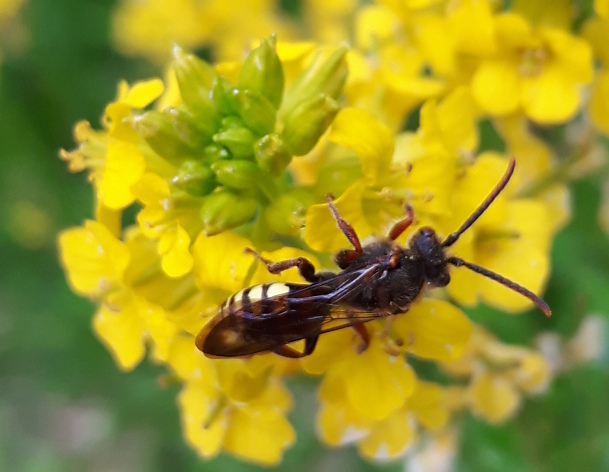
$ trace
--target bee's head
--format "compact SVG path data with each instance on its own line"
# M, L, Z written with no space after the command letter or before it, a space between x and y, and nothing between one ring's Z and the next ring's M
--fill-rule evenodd
M436 287L445 287L450 281L450 277L447 266L448 264L444 248L438 238L434 230L428 227L423 227L413 235L410 246L418 252L424 264L426 280Z

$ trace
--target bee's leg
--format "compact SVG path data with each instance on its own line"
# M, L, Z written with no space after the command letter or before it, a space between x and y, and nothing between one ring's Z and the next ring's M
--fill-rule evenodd
M335 259L338 266L343 269L347 267L349 263L357 259L362 253L362 247L359 238L351 225L341 217L337 207L333 204L333 195L329 193L325 195L330 210L336 222L339 229L343 232L354 248L353 250L343 250L338 253Z
M272 274L278 274L292 267L297 267L300 274L306 281L313 283L321 281L323 277L316 275L314 266L308 259L300 257L277 262L273 262L263 257L254 250L246 247L245 252L253 255L265 265L268 271Z
M362 342L357 346L357 350L359 354L365 351L368 347L370 343L370 335L367 329L364 324L360 322L361 323L352 323L353 328L361 339Z
M316 345L319 336L317 334L316 336L305 338L305 346L303 352L300 352L293 348L287 345L282 345L272 351L281 356L288 358L301 358L310 355L313 351Z
M407 216L403 219L394 224L389 233L388 237L392 240L396 240L412 223L414 219L414 210L410 205L406 205L405 209Z

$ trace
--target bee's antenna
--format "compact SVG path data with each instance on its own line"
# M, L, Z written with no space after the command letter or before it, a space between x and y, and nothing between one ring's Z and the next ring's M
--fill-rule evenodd
M493 190L481 204L461 226L457 231L448 235L442 243L442 247L448 247L455 243L463 232L465 232L487 209L505 187L509 181L513 173L515 166L515 160L513 156L509 163L508 168L502 178Z
M543 311L546 316L551 317L551 310L545 301L527 289L512 281L496 273L472 263L467 262L457 257L449 257L447 262L457 267L464 266L477 273L496 281L505 286L515 291L529 299Z

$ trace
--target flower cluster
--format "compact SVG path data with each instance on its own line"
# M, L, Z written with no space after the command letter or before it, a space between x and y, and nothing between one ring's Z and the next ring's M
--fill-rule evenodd
M607 110L603 106L603 70L594 71L592 39L604 34L602 1L581 35L572 34L569 10L547 18L527 2L516 2L509 12L490 1L404 2L386 0L356 10L354 48L263 40L240 62L208 63L174 45L167 79L119 85L117 100L107 105L99 131L83 121L75 126L76 150L60 152L72 171L88 170L97 200L96 218L60 234L61 257L72 289L97 303L92 327L123 370L133 369L146 355L169 370L183 385L179 398L184 433L189 443L205 458L224 450L262 464L277 464L296 435L286 417L292 401L283 381L287 375L320 376L318 426L320 439L332 446L354 443L362 455L375 460L401 457L417 443L452 444L455 414L465 409L493 423L513 416L524 395L542 392L556 373L537 351L521 346L508 346L471 322L456 304L471 306L479 302L513 313L532 307L530 301L499 283L464 269L453 270L449 287L430 291L390 323L378 320L367 323L371 342L363 352L355 334L347 328L322 335L311 357L291 361L269 353L245 359L208 359L194 347L194 337L231 293L261 282L302 282L295 268L274 276L243 248L251 247L271 262L306 256L317 269L337 270L331 257L349 244L332 217L324 196L332 192L337 208L361 238L385 234L409 204L415 210L415 222L397 241L405 247L412 232L429 225L443 236L455 231L487 196L504 173L511 154L518 160L515 176L484 215L450 249L451 253L498 273L540 294L549 274L549 252L553 237L569 218L568 192L558 177L565 175L550 147L529 127L565 123L586 112L601 132ZM439 365L446 381L428 378L409 362L414 356ZM480 127L492 129L499 145L481 144ZM184 2L184 8L215 8L220 15L219 2ZM585 85L594 89L586 110L581 96ZM230 35L253 34L237 25ZM222 35L217 44L230 45Z

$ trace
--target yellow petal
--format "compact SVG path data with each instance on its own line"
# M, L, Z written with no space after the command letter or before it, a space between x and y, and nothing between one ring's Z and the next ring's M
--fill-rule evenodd
M607 136L609 136L609 69L605 69L597 74L592 89L590 100L588 106L588 111L595 126L603 133Z
M146 325L137 312L137 306L128 298L120 305L112 305L102 304L93 319L93 327L95 332L113 355L119 367L124 370L131 370L142 360L146 352L144 344L144 338L146 331Z
M244 248L253 246L249 240L227 231L220 234L208 237L201 233L192 247L192 252L194 259L194 271L197 284L203 291L211 288L222 291L226 297L242 288L249 269L254 262L252 256L244 253Z
M564 74L573 80L581 84L586 84L591 82L593 77L593 59L591 47L585 40L576 37L560 29L542 28L540 34L549 46Z
M519 239L507 238L495 240L479 245L476 257L476 263L496 272L536 293L540 293L549 272L548 255L551 226L545 206L534 202L523 201L510 203L505 224L506 229L520 235ZM477 284L480 296L485 302L509 311L521 310L531 307L531 302L521 295L486 277L479 277Z
M135 108L143 108L151 103L163 93L164 87L162 79L152 79L147 81L141 81L134 83L127 93L120 100Z
M263 416L244 408L234 411L224 439L224 446L227 451L245 459L266 465L275 465L280 463L284 450L295 441L295 432L285 416L273 410L268 410Z
M167 361L175 373L183 379L202 379L206 381L211 385L216 384L216 370L211 359L209 359L196 349L193 337L186 335L181 335L173 337Z
M319 339L314 352L301 360L301 365L305 372L311 375L319 375L327 371L333 365L341 361L348 355L352 345L352 340L354 333L349 329L344 329L322 335Z
M219 407L219 399L214 391L207 384L200 382L187 382L178 396L178 404L180 409L182 426L186 440L202 457L207 458L212 457L220 451L230 416L225 407L214 421L207 424L214 409Z
M345 403L329 403L323 402L321 407L317 416L317 426L321 440L330 446L339 446L358 441L365 437L369 434L369 428L373 421L362 418L358 415Z
M455 306L445 301L429 299L425 299L414 303L407 313L397 316L392 326L393 331L399 335L404 343L404 349L409 352L421 357L440 360L456 359L460 356L469 338L472 329L469 319Z
M445 75L452 76L455 72L455 40L452 34L446 34L449 27L447 19L441 15L429 14L417 16L417 26L414 30L418 44L434 71L441 75Z
M190 272L193 266L193 257L190 251L190 236L180 225L176 225L174 229L163 232L162 236L159 240L158 250L162 258L162 267L165 273L170 277L180 277Z
M443 403L444 395L444 388L440 385L429 382L419 381L413 394L408 400L407 405L408 409L414 413L418 421L426 428L435 431L445 426L449 418L449 412L447 406Z
M352 361L334 368L340 368L343 375L348 399L354 410L362 417L379 420L387 417L393 411L403 405L406 400L412 393L415 387L416 379L414 372L401 356L395 357L388 355L382 348L381 343L373 338L369 347L362 353L357 356L354 352Z
M520 365L511 371L511 378L520 389L529 394L542 392L546 390L552 378L550 367L545 358L536 352L530 351L521 360Z
M465 87L458 87L444 98L437 107L437 112L435 116L438 121L438 127L440 128L443 142L451 153L459 155L465 151L474 151L478 146L478 141L477 118L478 110L475 105L469 90Z
M499 44L505 48L518 50L527 48L536 45L532 29L530 25L525 18L515 13L509 12L497 14L495 20L495 25Z
M106 157L106 166L103 174L101 186L101 194L104 202L109 208L116 209L123 208L133 202L135 197L131 191L131 186L137 182L144 175L145 165L144 156L135 144L122 141L111 141L108 145Z
M355 25L355 33L357 44L363 48L368 49L387 40L393 36L398 19L391 11L384 6L380 5L366 5L358 10Z
M483 62L476 71L472 79L471 86L472 95L481 108L491 114L496 115L505 115L516 111L520 105L520 79L517 72L516 65L513 61L506 59L497 59Z
M594 0L594 9L597 14L602 17L605 18L609 17L609 0Z
M376 183L379 177L379 173L386 170L393 153L393 135L389 129L366 111L353 108L343 108L335 118L330 131L329 140L353 150L361 160L362 172L369 183Z
M227 359L220 363L217 363L216 368L219 386L223 393L233 400L239 402L247 402L261 395L263 391L267 388L270 376L270 369L266 369L258 375L251 375L247 370L244 362L240 359Z
M116 239L104 225L94 221L86 221L84 227L73 228L66 230L59 235L59 242L60 256L69 281L74 291L81 294L92 296L97 296L118 285L122 280L123 274L129 264L130 256L128 249L120 240Z
M543 71L537 77L526 77L522 78L521 99L525 112L529 118L542 124L552 124L565 122L576 114L580 100L577 83L567 75L565 71L555 63L544 65Z
M499 376L486 372L477 377L470 386L469 391L469 399L472 412L492 423L498 423L504 421L514 414L520 404L520 396L512 385Z
M480 2L473 0L466 0L459 3L457 8L449 12L447 16L451 31L455 38L457 50L462 53L478 56L487 55L493 53L496 48L494 30L493 13L489 2Z
M408 410L404 409L400 409L382 421L375 423L371 428L370 434L358 444L358 451L365 457L378 461L382 461L393 460L405 454L415 437L415 433Z

